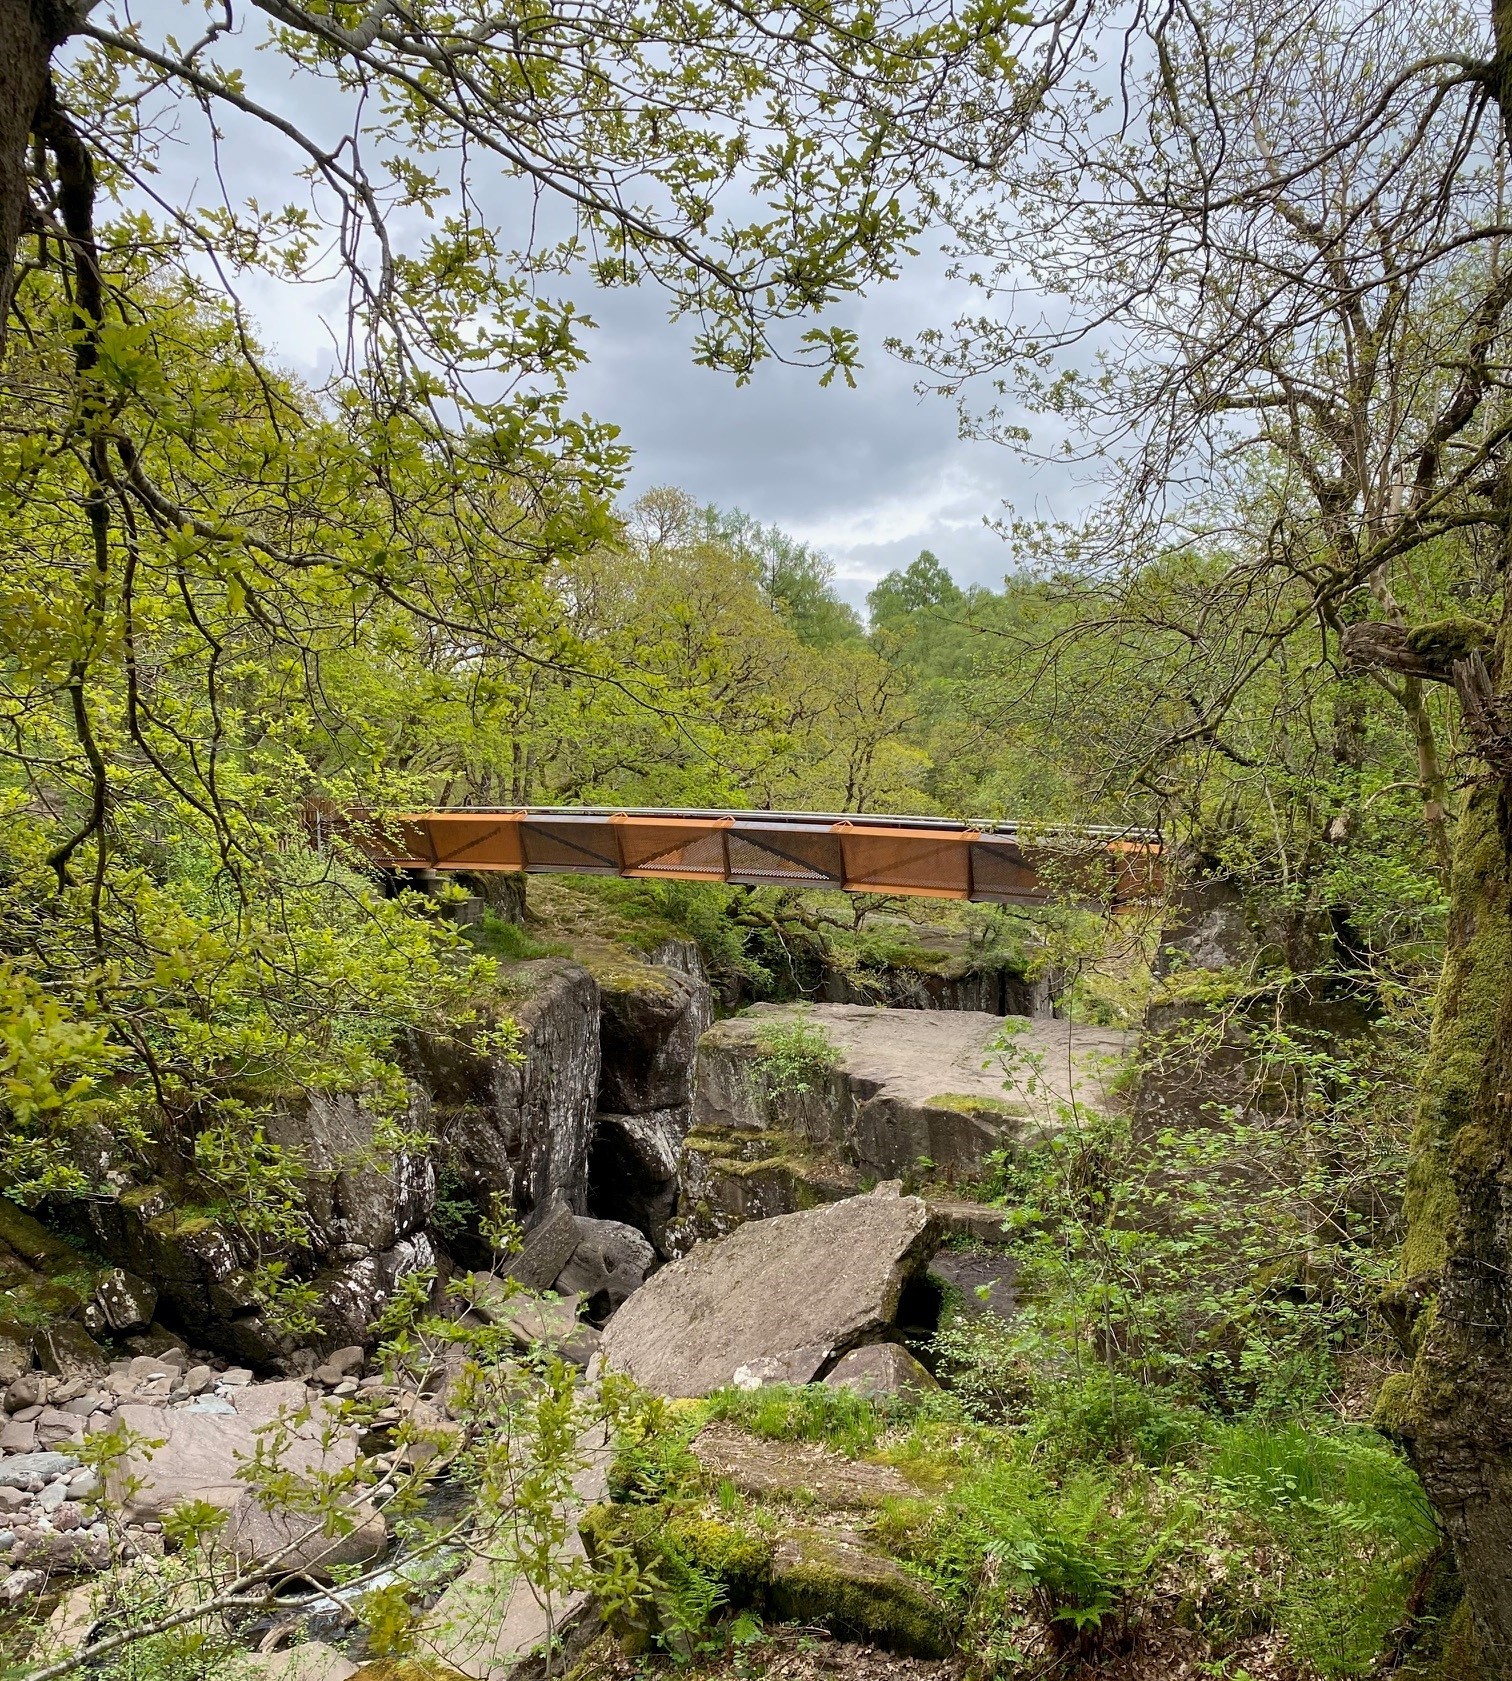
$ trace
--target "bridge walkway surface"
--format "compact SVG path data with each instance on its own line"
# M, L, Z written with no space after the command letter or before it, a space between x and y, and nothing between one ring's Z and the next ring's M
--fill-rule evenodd
M532 807L517 809L450 808L398 813L312 811L311 824L317 843L340 834L375 865L395 870L585 874L817 888L995 903L1042 903L1054 898L1121 904L1147 899L1160 890L1161 868L1159 840L1148 831L1101 828L1040 828L1014 823L966 823L943 818L750 811Z

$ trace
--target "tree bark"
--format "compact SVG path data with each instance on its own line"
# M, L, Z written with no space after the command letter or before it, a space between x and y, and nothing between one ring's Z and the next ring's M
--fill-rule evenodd
M33 122L47 88L51 55L70 33L77 15L72 6L53 0L0 0L0 353L14 295L17 251L26 226L28 182L27 157Z
M1460 700L1468 743L1484 767L1455 831L1449 935L1409 1166L1402 1283L1385 1304L1411 1332L1416 1354L1410 1378L1390 1380L1381 1404L1383 1422L1397 1427L1410 1443L1420 1476L1453 1546L1474 1636L1475 1660L1485 1681L1512 1681L1512 1046L1512 690L1509 686L1512 623L1506 589L1494 654L1451 635L1444 647L1427 648L1420 634L1403 652L1437 669L1412 674L1453 684ZM1480 78L1500 111L1504 145L1512 154L1512 0L1489 0L1495 54ZM1503 577L1512 561L1512 510L1503 505Z

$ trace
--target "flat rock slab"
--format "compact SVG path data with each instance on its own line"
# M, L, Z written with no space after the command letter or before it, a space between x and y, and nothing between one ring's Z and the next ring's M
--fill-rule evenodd
M1009 1211L1006 1207L982 1203L927 1188L923 1193L931 1212L939 1223L943 1238L965 1238L982 1245L997 1247L1006 1247L1010 1240L1006 1227Z
M744 1225L720 1240L697 1245L688 1255L657 1272L609 1319L602 1346L605 1363L654 1393L672 1397L699 1397L734 1382L750 1388L774 1381L809 1382L848 1349L883 1338L894 1321L904 1285L928 1260L935 1232L924 1202L884 1185L868 1195Z
M1055 1105L1076 1101L1105 1108L1109 1072L1124 1056L1134 1036L1120 1030L1045 1017L1003 1017L975 1011L932 1011L818 1002L814 1005L758 1004L709 1030L702 1042L753 1043L762 1026L800 1020L822 1029L841 1053L845 1072L868 1079L904 1105L921 1106L946 1093L991 1100L1026 1118L1053 1125Z
M570 1205L564 1196L557 1193L539 1213L524 1238L521 1250L508 1264L504 1275L514 1278L531 1290L540 1291L549 1290L582 1238Z
M262 1443L283 1473L307 1479L339 1473L356 1462L356 1432L343 1428L324 1440L330 1421L324 1399L311 1403L304 1383L290 1380L238 1390L232 1412L209 1412L196 1408L167 1409L140 1404L123 1405L117 1417L139 1444L109 1473L108 1490L130 1521L159 1520L186 1501L201 1500L229 1512L228 1540L239 1556L252 1561L276 1560L278 1568L314 1570L367 1561L383 1550L387 1537L383 1517L364 1502L354 1502L347 1513L353 1526L346 1534L321 1534L319 1520L292 1512L264 1510L248 1484L247 1469Z
M542 1294L522 1289L486 1274L476 1274L467 1280L463 1292L476 1314L489 1323L505 1331L520 1349L536 1347L558 1348L573 1338L578 1329L579 1297L575 1294Z
M974 1011L941 1011L820 1003L812 1005L759 1004L709 1029L701 1039L693 1125L700 1135L786 1129L837 1155L863 1173L892 1177L915 1171L922 1158L938 1169L970 1176L995 1149L1029 1144L1058 1132L1070 1105L1106 1110L1112 1106L1110 1083L1133 1038L1122 1031L1046 1018L1002 1017ZM820 1031L839 1054L838 1066L802 1095L767 1090L760 1044L764 1033L796 1022Z
M890 1498L917 1495L918 1489L895 1467L852 1460L812 1443L765 1441L728 1424L710 1425L695 1438L690 1449L707 1472L729 1482L745 1494L763 1498L804 1498L832 1508L875 1508Z

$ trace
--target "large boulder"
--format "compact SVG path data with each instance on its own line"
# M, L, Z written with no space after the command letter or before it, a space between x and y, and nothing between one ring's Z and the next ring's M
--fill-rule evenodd
M939 1389L935 1378L915 1357L897 1343L878 1343L854 1349L842 1358L824 1380L827 1387L847 1390L868 1399L879 1400L907 1394L922 1394Z
M157 1304L159 1292L154 1285L123 1269L114 1268L106 1272L96 1285L95 1301L105 1325L111 1331L122 1334L146 1329L152 1322Z
M577 1247L581 1236L575 1215L565 1197L558 1192L540 1209L527 1227L520 1251L511 1258L505 1269L505 1276L515 1279L532 1291L550 1290Z
M117 1415L135 1440L130 1452L111 1469L106 1488L131 1522L157 1521L185 1502L198 1499L229 1511L245 1493L244 1464L255 1456L260 1432L277 1432L282 1467L297 1477L324 1469L335 1473L356 1461L356 1437L342 1431L328 1449L319 1439L325 1420L324 1403L311 1410L306 1385L293 1380L246 1387L237 1393L231 1412L196 1408L164 1408L142 1403L126 1403Z
M556 1280L556 1290L585 1297L590 1315L598 1321L607 1317L640 1287L656 1262L656 1252L646 1237L637 1229L620 1221L576 1218L579 1241L569 1261Z
M521 1668L526 1658L553 1643L570 1643L576 1632L601 1625L581 1573L585 1568L585 1552L578 1525L580 1514L605 1498L614 1445L604 1426L592 1426L578 1441L580 1463L557 1507L560 1538L549 1545L561 1581L573 1580L570 1588L544 1601L515 1565L514 1555L519 1544L507 1514L496 1532L474 1531L474 1553L466 1569L451 1582L434 1605L419 1617L413 1643L425 1676L465 1678L469 1681L507 1681L518 1673L538 1673Z
M239 1654L227 1672L232 1681L348 1681L359 1672L359 1666L334 1647L319 1641L309 1641L277 1651Z
M655 1393L673 1397L700 1397L730 1383L807 1382L823 1375L839 1356L859 1345L884 1339L896 1318L906 1283L925 1266L934 1245L934 1225L923 1202L887 1184L867 1195L743 1226L717 1242L701 1244L651 1277L608 1322L603 1345L604 1362Z
M685 1107L691 1102L697 1043L712 1015L709 987L703 980L662 964L625 962L600 970L601 1002L601 1056L600 1108L612 1113L637 1114Z
M64 1380L82 1379L88 1381L102 1377L108 1368L108 1361L103 1350L77 1321L64 1321L41 1329L35 1334L36 1361L43 1371Z
M157 1289L162 1303L190 1337L257 1366L271 1367L294 1349L294 1341L267 1321L256 1285L226 1227L209 1215L185 1212L181 1192L164 1180L122 1187L114 1198L84 1198L70 1209L90 1245Z

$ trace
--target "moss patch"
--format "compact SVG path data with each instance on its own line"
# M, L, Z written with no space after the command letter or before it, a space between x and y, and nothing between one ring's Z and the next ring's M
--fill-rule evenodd
M80 1267L82 1259L77 1251L8 1199L0 1198L0 1241L45 1275L71 1271Z
M362 1665L352 1677L350 1681L469 1681L463 1673L439 1662L411 1659L381 1659Z
M954 1648L954 1617L932 1593L893 1559L853 1541L814 1531L799 1531L784 1537L773 1553L771 1605L779 1615L795 1620L820 1623L834 1633L870 1641L908 1655L931 1658L947 1656Z
M1438 1274L1450 1254L1456 1205L1450 1166L1450 1148L1473 1115L1501 1036L1503 1004L1512 991L1512 923L1506 902L1506 863L1494 789L1473 792L1461 819L1454 863L1454 918L1422 1085L1406 1186L1405 1207L1408 1228L1402 1254L1402 1276L1413 1280Z
M575 878L535 876L528 879L528 918L542 937L560 939L576 951L580 943L593 941L633 954L646 954L672 939L688 937L686 932L652 906L642 883L616 878Z
M759 1200L766 1212L810 1208L855 1193L860 1187L859 1175L851 1165L815 1150L809 1140L791 1132L720 1132L690 1133L684 1142L684 1152L702 1158L701 1175L704 1181L705 1198L729 1213L745 1216L753 1202Z
M978 1116L999 1117L1021 1117L1028 1112L1026 1106L985 1094L966 1094L944 1093L931 1096L926 1101L926 1108L946 1111L972 1117Z
M618 1505L603 1503L588 1509L578 1526L589 1558L599 1562L616 1549L629 1550L643 1569L652 1569L661 1580L670 1584L695 1572L720 1583L732 1605L764 1604L771 1573L773 1541L753 1526L678 1509L664 1504Z

